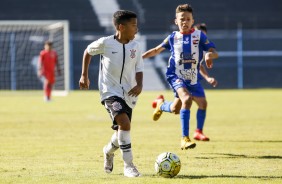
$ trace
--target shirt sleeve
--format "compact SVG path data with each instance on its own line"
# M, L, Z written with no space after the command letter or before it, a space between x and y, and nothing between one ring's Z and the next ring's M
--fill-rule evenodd
M215 44L213 42L209 41L209 40L205 34L201 32L200 42L200 46L202 47L204 51L208 51L210 47L211 48L215 48Z
M87 53L90 55L95 56L93 55L103 54L104 50L104 41L105 39L103 38L101 38L93 42L87 46Z
M170 47L169 41L170 35L165 38L167 39L164 39L164 40L161 44L162 47L167 49L170 50L171 46Z
M137 52L137 56L136 69L136 73L139 72L143 72L144 68L144 65L142 57L141 50L138 44L138 51L140 52Z

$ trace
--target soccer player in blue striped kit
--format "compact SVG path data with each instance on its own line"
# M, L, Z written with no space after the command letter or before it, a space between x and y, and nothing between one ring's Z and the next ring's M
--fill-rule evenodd
M176 9L176 16L175 23L178 27L180 31L174 31L158 46L149 50L142 55L143 58L153 57L166 49L171 50L171 55L167 69L166 76L168 82L172 88L176 97L180 99L182 103L180 113L180 119L182 131L181 145L181 149L195 148L196 144L190 140L189 133L190 110L192 103L192 99L201 100L201 98L205 97L204 91L202 87L198 82L198 76L200 68L200 61L204 57L207 68L212 68L214 59L219 58L213 43L209 41L205 34L198 30L195 30L192 26L194 22L193 15L193 8L188 4L181 4ZM156 108L153 114L153 120L158 120L163 112L172 112L171 106L173 102L170 102L159 100ZM199 117L205 117L205 111L201 111ZM203 55L203 51L206 51L205 57Z
M141 93L143 85L143 62L139 43L134 40L136 34L138 30L137 23L137 15L133 12L125 10L119 10L113 14L113 22L116 29L115 35L103 37L91 43L84 52L82 66L82 74L79 83L81 89L88 89L90 83L88 77L88 70L91 56L100 54L101 56L99 76L99 88L101 101L110 115L113 123L112 129L116 130L111 137L111 139L103 149L104 155L104 169L106 173L111 173L113 170L114 152L120 148L122 157L124 162L124 175L127 177L138 177L141 175L133 163L133 157L131 145L131 137L130 135L132 112L137 102L138 95Z
M196 114L197 124L197 128L194 133L194 136L193 136L195 140L204 141L209 141L210 139L203 132L204 125L206 117L207 103L208 105L205 95L200 96L202 97L197 97L193 96L192 99L198 106L198 109ZM198 89L201 89L201 85L200 80L205 79L207 83L214 87L218 86L217 85L217 80L213 77L210 76L207 71L203 65L204 58L203 57L200 64L200 68L198 78ZM170 106L170 112L168 113L176 114L176 115L180 113L180 110L182 105L181 100L177 97L175 97L171 105ZM205 34L207 34L207 27L205 23L195 24L194 27L195 29L200 30ZM159 95L152 103L152 107L156 109L157 103L161 103L165 101L165 100L163 95Z

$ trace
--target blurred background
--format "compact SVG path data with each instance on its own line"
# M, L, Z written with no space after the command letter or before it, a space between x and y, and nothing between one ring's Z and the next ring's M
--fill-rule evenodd
M88 44L102 36L114 34L114 29L112 25L112 14L119 9L133 10L138 16L139 32L137 38L140 42L144 51L160 44L166 36L178 28L174 25L175 9L179 4L190 3L194 10L195 23L206 23L208 30L208 38L216 44L220 58L214 61L214 68L207 71L219 81L218 89L280 88L282 84L282 4L280 0L256 0L252 1L240 0L233 1L229 0L203 0L199 1L195 0L186 1L180 0L163 0L159 1L147 0L17 0L1 0L0 5L0 90L27 90L42 89L42 84L36 76L36 63L39 53L43 48L43 44L46 39L51 39L54 43L54 48L58 51L60 63L63 69L64 75L57 77L56 89L69 90L78 90L78 83L81 73L81 65L83 53ZM145 60L144 90L156 90L169 89L164 74L169 55L169 51L149 60ZM91 89L97 89L99 61L99 55L92 58L90 70ZM202 83L207 88L212 88L204 82Z

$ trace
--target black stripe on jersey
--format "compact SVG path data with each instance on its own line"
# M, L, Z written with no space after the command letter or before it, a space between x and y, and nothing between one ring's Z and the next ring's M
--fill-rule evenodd
M103 66L102 62L104 57L101 55L100 56L100 69L102 72Z
M121 72L120 81L120 85L122 81L122 77L125 63L125 44L123 44L123 63ZM124 94L124 90L122 86L123 92L123 96Z
M120 85L121 83L122 77L124 68L125 60L125 46L123 43L123 61L121 73L120 78Z

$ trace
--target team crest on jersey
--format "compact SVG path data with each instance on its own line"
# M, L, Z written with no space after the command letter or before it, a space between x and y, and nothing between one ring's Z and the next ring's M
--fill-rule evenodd
M133 49L129 51L131 52L130 56L132 59L136 57L136 50Z
M122 107L120 103L116 101L112 104L112 106L113 110L118 111L122 109Z
M189 44L189 37L186 37L184 41L182 42L185 44Z
M210 43L208 39L207 38L205 44L209 44Z

